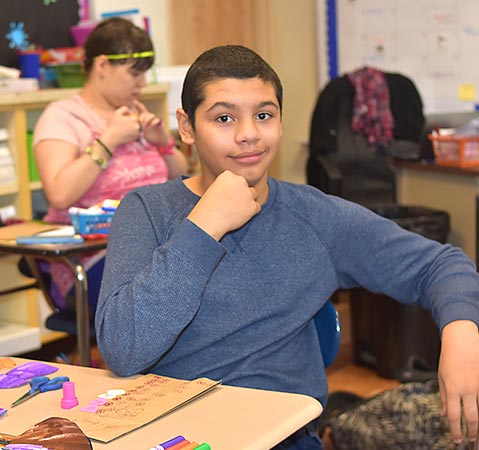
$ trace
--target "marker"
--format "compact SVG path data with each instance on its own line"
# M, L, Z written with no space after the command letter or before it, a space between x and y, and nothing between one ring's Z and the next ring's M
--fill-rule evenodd
M174 446L167 447L167 450L176 450L183 449L191 443L190 441L185 439L185 440L179 442L173 445Z
M194 450L211 450L211 449L210 445L206 443L202 443L202 444L195 448Z
M187 445L181 448L183 449L180 450L192 450L196 449L199 445L197 442L193 441Z
M180 442L185 440L184 436L180 435L179 435L154 447L149 450L164 450Z

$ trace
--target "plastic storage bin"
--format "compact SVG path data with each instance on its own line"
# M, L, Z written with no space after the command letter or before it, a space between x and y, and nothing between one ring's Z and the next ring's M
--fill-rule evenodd
M433 370L437 369L440 351L440 338L438 328L429 312L419 306L402 304L385 295L373 293L359 288L350 291L351 304L353 357L356 364L372 367L380 375L387 378L397 378L406 366L410 358L418 358ZM449 215L445 212L422 207L393 205L372 210L379 214L394 221L404 228L444 244L447 240L449 229Z
M82 87L85 80L85 76L82 65L79 63L67 63L63 64L57 64L49 66L53 68L56 74L58 85L61 88L69 88Z
M92 235L101 234L105 235L109 234L110 228L111 223L115 212L106 212L104 213L91 215L78 213L70 214L71 221L76 233L83 235Z
M429 138L432 142L433 149L436 163L440 165L444 165L464 167L473 166L479 166L479 136L471 136L463 137L451 135L436 135L430 134Z

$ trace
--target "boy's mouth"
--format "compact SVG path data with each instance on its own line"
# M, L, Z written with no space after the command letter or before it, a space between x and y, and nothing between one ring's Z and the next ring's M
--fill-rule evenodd
M258 162L263 156L266 152L263 150L254 150L256 151L245 152L232 156L232 159L241 163L250 164L252 164Z

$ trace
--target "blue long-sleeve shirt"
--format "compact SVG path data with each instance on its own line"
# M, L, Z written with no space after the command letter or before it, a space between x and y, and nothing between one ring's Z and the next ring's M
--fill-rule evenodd
M479 324L479 278L474 265L460 249L438 243L402 229L397 224L355 204L327 195L312 187L282 182L269 178L269 199L260 212L241 228L216 241L186 218L199 199L178 179L164 184L143 187L129 193L123 200L115 215L110 234L103 282L96 317L97 340L103 357L110 369L121 376L145 372L186 379L201 377L220 379L227 384L308 394L324 401L327 391L325 373L318 340L312 318L337 289L362 286L371 291L381 292L404 303L418 303L431 311L440 328L452 320L469 319Z

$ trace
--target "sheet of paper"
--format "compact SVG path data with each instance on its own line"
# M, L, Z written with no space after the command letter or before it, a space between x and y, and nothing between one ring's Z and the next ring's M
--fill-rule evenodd
M108 401L105 405L99 406L96 412L90 412L76 411L68 414L69 418L74 421L89 438L103 442L108 442L144 425L180 407L204 394L222 382L204 378L188 381L148 374L123 386L126 394L116 396ZM86 406L79 404L80 409Z
M35 234L51 230L54 230L65 227L61 225L48 224L36 222L27 222L25 223L17 224L6 226L0 227L0 240L14 240L18 236L34 235Z
M75 235L75 231L73 226L64 226L51 230L38 233L37 234L41 236L49 236L58 237L71 236Z

